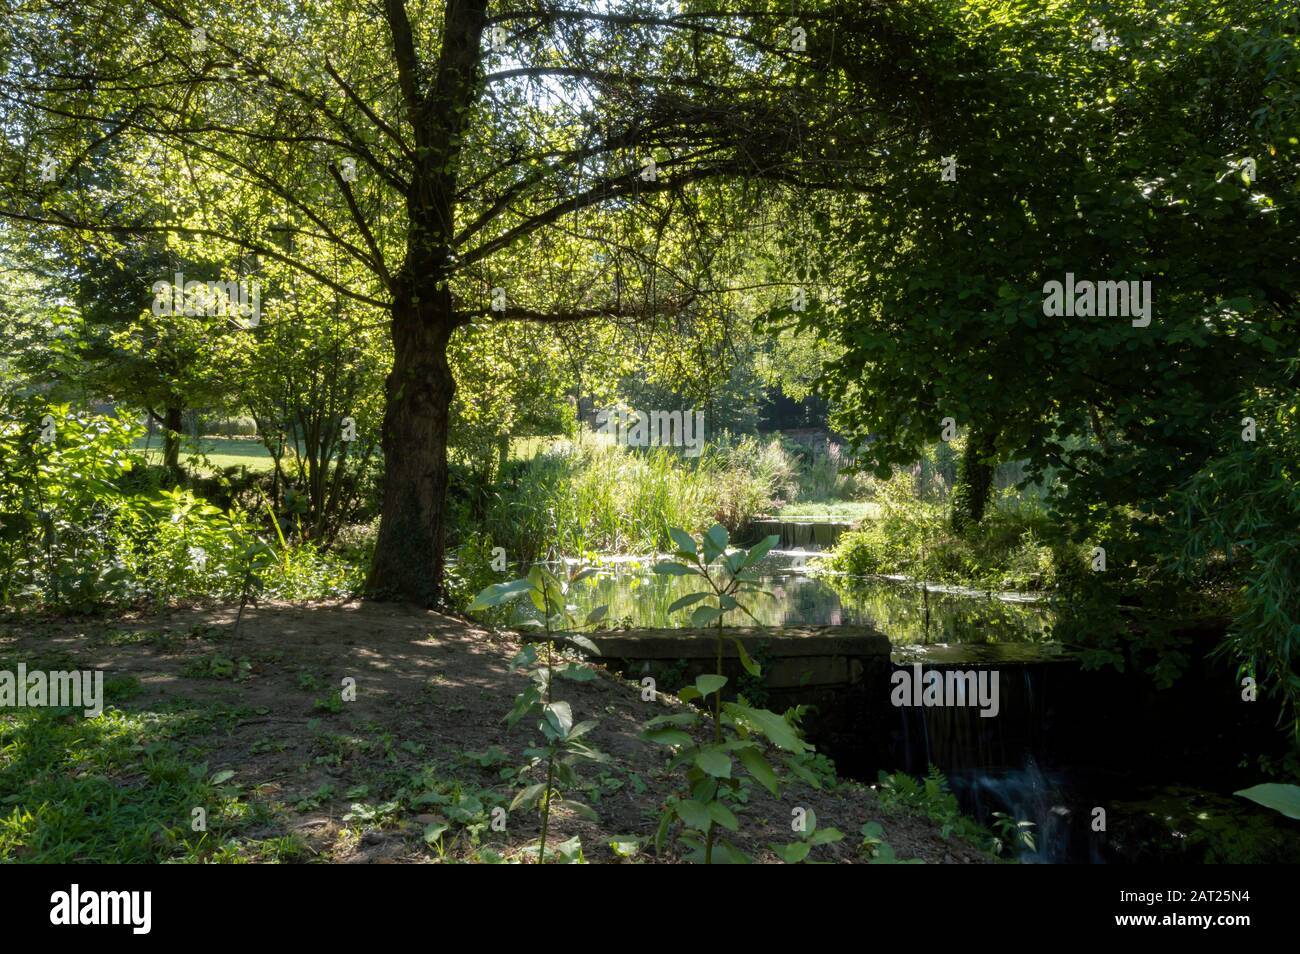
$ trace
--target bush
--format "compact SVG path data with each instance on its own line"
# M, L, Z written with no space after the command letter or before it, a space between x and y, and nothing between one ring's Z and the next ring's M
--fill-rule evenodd
M948 526L946 506L914 499L911 495L912 474L900 474L881 487L878 497L881 504L880 516L841 536L830 564L833 569L855 575L896 574L982 588L1037 590L1054 588L1062 563L1085 563L1083 548L1053 545L1056 536L1047 514L1038 505L1019 501L1008 492L1000 496L977 529L959 537Z
M510 579L509 571L496 571L491 568L493 546L485 535L475 533L451 552L446 571L445 591L448 603L457 611L466 613L477 595L489 586ZM486 622L492 623L503 622L507 612L502 606L478 611L478 615Z
M204 419L201 423L201 430L204 435L235 438L257 439L257 423L252 417L245 415L231 417L221 417L210 419Z
M358 571L347 560L309 545L289 546L275 526L276 547L267 543L252 515L236 508L221 510L188 489L162 489L130 448L141 428L126 418L73 413L67 405L50 406L36 398L0 397L0 606L88 609L100 604L170 603L181 600L239 598L255 590L294 600L350 593L359 586Z
M4 395L0 402L0 604L88 602L119 575L112 559L114 521L119 502L115 481L137 463L127 448L142 429L126 418L73 414L67 405L49 405L39 399Z
M797 476L797 495L789 499L804 501L854 500L866 499L873 490L873 481L868 475L857 472L842 472L851 462L840 444L827 440L822 446L800 453L800 464Z

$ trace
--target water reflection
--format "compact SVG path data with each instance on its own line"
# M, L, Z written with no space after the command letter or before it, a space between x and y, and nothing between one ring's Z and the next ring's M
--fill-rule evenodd
M803 564L815 565L809 554L785 552L771 554L757 566L768 596L754 596L745 602L760 625L776 627L802 625L869 625L888 635L896 644L1036 642L1050 638L1051 612L1033 603L1010 602L982 595L931 591L927 594L914 584L884 580L864 580L833 576L812 576ZM680 597L706 588L699 578L653 575L647 562L622 562L604 568L600 575L577 586L572 599L581 617L597 605L608 605L608 619L633 628L679 628L689 626L690 609L669 614L668 607ZM726 625L756 625L739 611L727 614Z

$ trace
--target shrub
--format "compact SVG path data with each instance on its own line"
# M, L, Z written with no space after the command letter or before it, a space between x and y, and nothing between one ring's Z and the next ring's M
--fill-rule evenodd
M99 604L171 603L180 600L242 598L255 590L291 600L343 595L360 587L359 572L347 559L306 544L290 547L274 523L276 548L266 543L252 514L236 508L223 511L188 489L162 489L157 481L133 476L143 470L143 459L129 450L141 428L126 418L73 413L66 405L48 406L38 399L5 396L0 405L0 604L20 607L47 606L87 609Z
M1078 548L1053 546L1056 536L1047 514L1035 504L1020 502L1005 492L976 529L960 537L949 528L943 504L918 501L901 492L898 477L882 486L880 516L843 535L830 562L833 569L855 575L899 574L936 581L986 588L1038 590L1055 586L1061 560L1084 560Z
M241 415L232 417L220 417L204 420L201 426L202 433L209 436L236 437L255 439L258 435L256 421L251 416Z

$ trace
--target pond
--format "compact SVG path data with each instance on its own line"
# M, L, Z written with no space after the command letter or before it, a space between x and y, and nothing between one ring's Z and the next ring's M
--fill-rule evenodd
M885 634L897 645L937 643L1010 643L1041 642L1051 637L1052 613L1046 606L1029 600L944 588L923 588L904 580L850 578L817 572L818 554L796 551L773 551L756 566L766 595L752 595L745 603L759 625L776 627L806 625L868 625ZM599 575L576 587L573 602L581 619L594 607L608 605L608 619L631 628L682 628L690 626L691 608L669 614L669 606L680 597L706 588L702 580L693 576L663 576L652 573L650 561L620 559L603 566ZM731 612L725 620L726 625L753 626L755 622L739 612Z

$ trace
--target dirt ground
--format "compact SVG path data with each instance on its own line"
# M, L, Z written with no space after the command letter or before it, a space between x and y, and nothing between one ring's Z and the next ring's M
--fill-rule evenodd
M537 840L539 821L536 811L509 812L503 832L481 823L473 830L446 815L447 799L412 805L410 779L455 781L456 791L475 792L481 805L503 804L530 779L511 774L540 736L529 718L508 729L504 717L528 677L508 667L521 644L513 633L496 633L438 613L387 604L257 605L246 609L237 635L232 632L235 609L176 610L165 614L0 623L0 654L5 660L53 658L80 668L98 668L134 688L113 704L127 712L169 707L222 705L238 713L204 740L202 756L210 772L231 772L242 793L273 806L255 836L298 835L312 860L354 863L481 859L484 845L508 861L520 858L524 846ZM637 738L645 719L685 708L672 696L645 703L634 683L596 666L596 678L583 682L556 680L557 696L570 702L576 720L598 719L589 738L613 763L582 769L586 790L571 794L596 809L598 824L557 808L547 844L555 846L577 834L588 862L619 861L609 844L616 836L652 840L665 798L683 788L680 773L667 771L668 750ZM792 808L814 809L819 828L838 827L845 839L813 849L812 860L865 863L859 831L867 821L878 821L898 858L940 863L978 863L989 859L962 841L944 839L929 820L886 814L870 787L844 781L819 790L797 781L783 788L779 801L755 785L740 812L741 830L731 841L759 861L777 861L768 844L790 842ZM661 857L643 846L632 860L649 863L681 860L674 847ZM334 700L345 677L355 678L356 701ZM425 842L427 825L450 825L436 846ZM381 807L357 816L358 801Z

